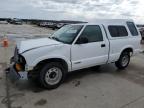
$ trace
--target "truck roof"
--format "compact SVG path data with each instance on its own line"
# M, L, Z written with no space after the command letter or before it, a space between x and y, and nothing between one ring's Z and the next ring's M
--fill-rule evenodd
M133 22L133 20L131 19L96 19L95 22L82 23L76 24L71 24L74 25L89 25L102 24L125 24L127 22Z

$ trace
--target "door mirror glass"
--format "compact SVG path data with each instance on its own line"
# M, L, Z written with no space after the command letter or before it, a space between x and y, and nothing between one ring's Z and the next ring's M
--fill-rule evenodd
M88 43L88 39L85 37L79 37L76 43L77 44L83 44Z

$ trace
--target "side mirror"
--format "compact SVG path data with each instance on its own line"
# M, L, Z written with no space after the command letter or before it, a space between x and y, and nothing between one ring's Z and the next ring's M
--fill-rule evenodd
M79 37L76 43L77 44L83 44L88 43L88 39L85 37Z

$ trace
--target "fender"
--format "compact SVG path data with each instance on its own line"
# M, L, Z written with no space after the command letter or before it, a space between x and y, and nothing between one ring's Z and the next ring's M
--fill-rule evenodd
M53 55L52 56L50 55L46 56L48 55L44 56L43 56L36 59L32 62L26 65L28 65L28 70L32 69L30 70L32 70L34 66L35 66L40 62L44 60L49 59L55 58L56 60L56 58L64 60L67 64L68 66L68 71L69 71L73 70L71 68L71 61L67 59L67 58L63 56Z
M133 50L135 48L131 45L127 45L125 46L121 49L119 57L120 57L121 54L125 49L130 48Z

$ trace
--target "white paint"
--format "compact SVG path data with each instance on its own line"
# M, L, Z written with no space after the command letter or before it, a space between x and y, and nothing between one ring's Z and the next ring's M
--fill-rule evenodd
M104 41L100 42L96 42L78 45L76 44L75 43L83 29L81 31L77 37L73 42L73 44L64 44L47 38L39 39L35 39L31 40L23 41L20 43L19 44L19 53L21 53L25 51L27 52L21 54L25 57L27 64L28 69L32 69L32 67L36 66L39 62L47 59L54 58L59 58L64 60L68 65L68 71L71 71L80 69L93 66L95 65L99 65L109 63L114 62L118 60L122 51L127 48L132 48L134 52L134 54L138 53L140 50L140 42L141 38L140 34L137 36L131 36L131 32L130 34L128 27L127 29L126 21L133 21L131 20L124 20L119 19L115 20L100 20L96 23L92 24L87 23L85 24L80 24L85 26L90 25L99 25L101 28L103 35L103 37ZM111 37L109 32L108 29L108 25L121 25L125 26L128 32L128 36L126 37L115 38ZM107 46L103 48L101 48L101 44L105 44ZM106 30L106 34L103 27L102 26L103 24ZM110 42L110 46L109 48L109 44L108 39ZM110 52L108 52L109 50L110 48ZM25 50L30 50L28 51ZM107 37L106 35L107 33Z
M27 50L28 50L39 47L43 46L47 46L52 45L60 44L60 42L55 41L48 38L42 38L40 39L34 39L23 41L22 41L16 45L20 46L19 47L19 53L21 53Z

